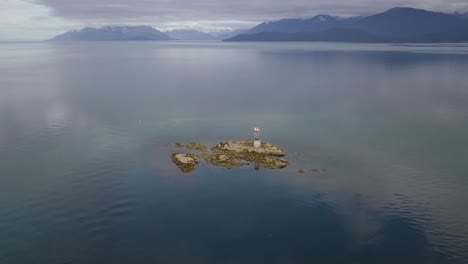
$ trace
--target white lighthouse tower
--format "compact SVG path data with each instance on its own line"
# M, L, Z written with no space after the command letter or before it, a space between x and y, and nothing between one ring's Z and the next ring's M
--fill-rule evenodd
M254 148L260 148L261 146L260 133L260 129L256 127L254 129L254 139L253 144Z

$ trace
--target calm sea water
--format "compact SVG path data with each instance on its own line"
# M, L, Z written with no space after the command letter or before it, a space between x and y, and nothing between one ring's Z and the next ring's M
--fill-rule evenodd
M288 43L262 44L201 43L59 43L18 43L0 44L0 263L13 264L42 263L441 263L468 263L468 45L377 45ZM263 138L284 148L292 165L284 170L261 169L256 174L253 167L226 170L202 164L195 173L183 174L170 162L173 143L195 141L210 144L223 140L251 138L254 125L261 127ZM314 169L325 169L326 173L315 173Z

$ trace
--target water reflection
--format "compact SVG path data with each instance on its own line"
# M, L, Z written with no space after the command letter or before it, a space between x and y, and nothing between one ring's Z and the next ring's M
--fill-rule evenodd
M254 163L254 169L255 173L258 173L260 169L260 165L256 163Z
M0 47L0 105L0 238L0 263L103 263L155 262L206 263L211 262L376 263L464 263L468 258L468 217L464 203L468 187L466 158L468 149L459 147L467 144L468 96L466 89L468 65L467 46L431 47L374 45L282 44L230 44L81 43L64 45L46 44ZM225 171L207 166L183 178L167 157L171 143L197 141L209 144L232 138L249 138L248 129L257 125L266 131L265 139L302 155L287 157L295 164L286 170L272 171L253 166L256 177L252 177L252 167ZM297 174L302 168L327 168L327 174Z

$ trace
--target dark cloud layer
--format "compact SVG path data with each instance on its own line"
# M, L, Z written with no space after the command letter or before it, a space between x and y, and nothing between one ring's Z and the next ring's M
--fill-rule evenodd
M320 13L326 13L338 15L364 15L382 11L395 6L408 6L446 12L468 11L468 0L462 0L333 0L198 0L106 0L28 0L51 8L53 16L84 22L106 22L110 23L117 22L123 23L128 22L149 20L153 22L175 22L179 21L216 20L259 21L277 19L287 17L301 17L310 16Z

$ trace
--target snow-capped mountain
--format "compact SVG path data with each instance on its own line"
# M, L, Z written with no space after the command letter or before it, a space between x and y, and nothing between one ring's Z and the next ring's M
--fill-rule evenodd
M129 41L158 40L170 40L171 38L167 35L159 31L152 27L148 26L107 26L100 28L93 28L87 27L80 30L74 30L66 32L51 39L53 41Z

